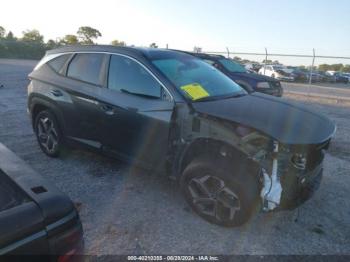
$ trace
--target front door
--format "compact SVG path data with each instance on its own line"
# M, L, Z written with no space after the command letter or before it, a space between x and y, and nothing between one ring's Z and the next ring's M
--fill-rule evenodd
M170 124L172 118L174 103L170 95L167 91L150 73L146 68L135 60L121 55L111 55L107 88L103 90L100 100L104 102L105 116L103 122L103 143L107 148L111 149L120 155L149 167L155 167L162 163L165 158L168 147L168 139Z

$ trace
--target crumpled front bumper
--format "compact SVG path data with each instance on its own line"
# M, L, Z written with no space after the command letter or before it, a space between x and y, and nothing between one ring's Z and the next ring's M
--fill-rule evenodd
M314 193L318 190L323 176L323 168L321 164L315 168L315 169L304 174L300 176L292 175L288 176L281 180L282 188L283 188L280 205L276 210L290 210L295 208L299 206L312 197Z
M328 143L309 149L308 159L306 163L298 165L293 162L290 154L281 154L277 157L279 150L278 143L274 141L274 147L273 152L276 156L272 158L272 167L268 172L263 168L261 173L262 181L262 185L261 196L263 205L262 206L263 211L291 210L297 207L312 197L314 193L319 187L322 179L323 171L324 150L328 145Z

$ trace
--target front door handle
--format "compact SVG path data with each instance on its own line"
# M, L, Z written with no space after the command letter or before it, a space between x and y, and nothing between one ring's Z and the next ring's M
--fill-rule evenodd
M114 115L115 113L115 112L112 106L106 105L107 104L102 104L100 107L102 111L104 111L105 114L110 115Z
M63 96L63 94L60 90L54 89L56 90L52 90L51 92L54 96L58 97Z

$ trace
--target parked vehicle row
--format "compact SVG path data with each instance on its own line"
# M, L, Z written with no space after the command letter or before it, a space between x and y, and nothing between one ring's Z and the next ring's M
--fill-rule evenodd
M220 55L212 55L200 53L188 53L199 58L210 64L222 72L238 84L243 88L249 93L254 92L259 92L280 97L282 96L283 92L282 86L278 80L270 77L259 75L251 71L249 71L243 66L237 62L231 59L226 58Z
M279 65L265 65L260 68L258 72L259 74L264 75L275 78L282 81L295 82L309 82L311 76L311 82L320 82L341 83L349 83L349 74L340 72L330 71L325 72L319 71L314 71L310 72L309 70L305 69L301 69L297 67L285 66L277 64Z
M290 73L287 72L283 66L279 65L267 65L259 69L259 74L268 76L283 81L291 81L289 82L295 81L295 77Z
M28 87L28 110L39 145L44 153L52 157L57 157L65 145L80 144L153 171L160 171L177 180L188 203L197 214L209 222L224 226L236 226L245 223L258 208L267 211L273 211L294 208L307 200L318 187L322 177L324 152L328 147L336 126L327 118L318 113L281 99L256 92L248 92L231 79L250 81L255 78L250 87L259 89L259 83L277 82L272 79L247 73L230 60L214 56L202 57L172 50L103 46L77 46L58 49L49 51L29 76L31 81Z

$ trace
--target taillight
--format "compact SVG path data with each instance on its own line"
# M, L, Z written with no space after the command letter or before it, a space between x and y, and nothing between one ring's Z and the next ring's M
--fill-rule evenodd
M77 248L76 250L75 248L71 250L65 254L58 257L57 261L60 262L68 262L77 261L76 258L78 257L74 256L77 254Z

